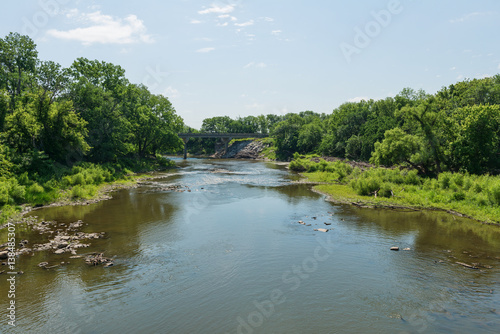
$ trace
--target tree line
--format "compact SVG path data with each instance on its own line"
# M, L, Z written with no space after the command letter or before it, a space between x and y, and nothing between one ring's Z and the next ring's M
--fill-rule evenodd
M249 132L268 133L273 137L277 158L284 160L290 159L294 153L305 154L316 154L369 162L385 166L402 165L418 170L421 175L435 176L444 171L478 174L490 173L495 174L500 173L500 75L480 79L466 80L444 87L435 94L428 94L423 91L406 88L394 97L383 99L344 103L328 115L307 111L296 114L250 116L233 120L228 117L218 117L208 118L203 121L201 132Z
M182 150L182 142L176 134L183 129L183 121L166 96L152 94L147 87L129 82L122 67L102 61L77 58L68 69L53 61L39 60L35 42L27 36L11 33L0 40L0 223L16 212L21 211L20 204L41 205L68 198L89 198L95 196L101 184L123 178L135 171L142 171L169 166L173 163L162 157L160 152Z
M126 77L124 69L119 66L101 61L79 58L67 69L52 61L43 61L39 59L35 43L28 37L13 32L4 38L0 38L0 150L2 157L2 170L10 170L9 163L34 170L42 162L70 165L82 160L98 163L115 162L122 158L133 157L145 158L167 150L180 149L182 143L176 134L183 129L183 120L176 112L167 97L152 94L145 86L130 83Z

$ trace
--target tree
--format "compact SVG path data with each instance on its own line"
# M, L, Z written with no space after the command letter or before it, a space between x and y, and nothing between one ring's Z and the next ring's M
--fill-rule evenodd
M417 133L422 137L432 158L437 174L441 173L442 169L442 164L445 159L442 150L444 142L443 134L444 130L443 120L446 118L442 111L437 108L437 104L434 97L431 97L417 105L412 107L408 106L403 107L398 113L406 122L405 126L410 129L416 129Z
M135 85L129 84L123 97L122 112L128 121L131 135L130 140L134 148L134 152L143 157L149 154L155 154L160 151L175 150L182 148L182 142L177 135L177 132L181 131L183 126L182 120L177 116L168 98L164 97L160 95L156 96L151 94L144 85Z
M282 159L291 157L294 153L298 151L298 143L299 133L301 128L304 123L303 119L299 116L295 114L291 114L285 121L278 123L274 129L273 134L276 140L277 154Z
M38 84L43 90L43 95L48 95L51 102L55 98L59 96L68 88L69 78L68 70L62 69L61 65L56 63L52 61L42 61L37 68L37 78Z
M70 68L71 82L68 92L65 97L73 101L76 110L88 124L88 143L92 149L87 153L90 160L96 162L113 161L130 153L133 149L129 142L129 124L119 108L122 96L128 82L124 76L124 71L121 67L108 63L79 58Z
M6 142L19 153L24 154L33 151L43 151L52 159L62 163L68 163L67 157L76 153L82 158L84 153L88 151L89 147L85 141L87 133L86 125L87 123L76 114L71 101L66 101L51 103L49 97L39 93L40 95L32 93L28 102L22 105L19 103L15 111L6 118L5 131Z
M15 109L15 98L20 95L22 91L26 88L34 73L38 59L38 53L36 49L36 45L30 37L18 34L20 33L11 33L3 39L0 39L0 89L4 88L8 91L11 98L11 109Z
M303 125L299 131L297 145L297 151L302 154L311 153L317 151L321 142L324 130L321 126L321 123L318 121Z
M422 172L426 172L419 163L419 154L422 148L421 138L417 136L407 134L400 128L396 128L386 131L384 141L375 143L375 149L369 162L379 165L384 165L389 166L406 163Z
M470 173L481 174L494 169L498 169L500 165L500 106L496 105L492 106L476 105L470 107L460 108L454 111L450 117L448 122L450 129L449 147L451 163L455 170L459 170L466 171Z
M201 128L201 132L212 133L226 133L230 132L231 124L233 121L230 117L226 116L218 116L216 117L208 118L203 120L202 126Z

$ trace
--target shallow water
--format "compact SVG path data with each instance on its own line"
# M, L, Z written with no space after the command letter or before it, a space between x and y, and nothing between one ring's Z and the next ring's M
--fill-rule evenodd
M337 333L500 333L500 229L437 212L407 212L363 209L331 204L304 186L290 183L296 177L281 166L260 162L191 159L177 162L180 168L139 188L114 192L113 199L92 205L41 209L32 213L41 219L69 223L81 219L86 223L84 232L107 232L107 239L91 240L92 246L78 253L104 251L107 257L115 257L115 267L87 267L81 259L69 259L70 254L58 255L43 253L18 258L18 269L26 273L16 277L17 326L14 331L3 316L0 326L1 333ZM31 244L47 238L18 226L18 239L29 239ZM7 285L5 274L0 276L0 308L7 309ZM63 261L71 263L49 270L36 267L42 260L54 264ZM465 268L455 262L476 263L484 267L477 270ZM175 184L184 187L184 192L162 190L165 186ZM396 252L388 250L393 246L412 250ZM315 232L314 228L330 228L328 233ZM312 226L299 225L299 219Z

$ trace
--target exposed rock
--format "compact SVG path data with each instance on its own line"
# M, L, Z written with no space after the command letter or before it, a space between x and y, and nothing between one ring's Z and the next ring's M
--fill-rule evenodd
M298 221L298 223L302 225L306 225L307 224L302 221Z
M85 258L85 262L89 265L98 266L96 265L103 264L108 267L113 265L113 260L108 258L104 257L104 253L94 253L90 255L89 255Z
M405 248L402 250L406 251L410 251L412 249L410 248Z
M4 251L0 252L0 259L7 259L8 257L8 251Z
M328 226L332 224L330 223L329 223L326 222L323 224Z
M330 230L326 229L321 228L319 229L314 229L314 231L323 232L325 233L329 231Z
M471 269L479 269L478 267L473 264L474 265L470 265L462 262L456 262L456 264L458 264L464 267Z
M400 250L399 247L391 247L390 250L393 251L399 251Z
M237 141L230 145L226 153L223 149L214 154L212 157L217 158L221 158L228 159L226 158L245 159L258 159L266 145L262 141L248 140L243 141Z

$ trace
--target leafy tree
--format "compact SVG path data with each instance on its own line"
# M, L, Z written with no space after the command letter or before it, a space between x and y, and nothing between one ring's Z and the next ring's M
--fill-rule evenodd
M273 136L276 140L277 154L282 159L291 157L294 153L298 151L298 142L300 130L303 124L304 124L304 120L300 116L295 114L292 114L287 117L287 119L277 124L273 132Z
M449 137L450 152L452 164L455 170L459 170L466 171L470 173L480 174L494 169L498 169L500 165L500 105L491 106L477 105L473 106L456 109L450 117L448 121L450 125Z
M400 128L396 128L386 131L384 141L375 143L375 149L369 162L379 165L383 165L390 166L405 163L416 168L422 172L426 172L419 163L420 158L419 155L422 149L422 140L417 136L408 134Z
M105 62L93 61L80 57L69 69L72 81L66 97L72 100L77 111L88 124L89 133L87 141L91 148L88 154L90 160L96 162L114 161L118 158L124 156L133 151L133 147L129 144L129 123L120 110L121 97L128 83L124 76L124 70L120 67Z
M208 118L203 120L202 126L201 128L201 132L210 133L229 133L231 128L231 124L233 121L230 117L226 116L217 116L219 117Z
M52 61L44 61L39 64L37 71L37 78L38 84L43 90L43 95L48 94L51 101L55 98L61 95L68 88L69 80L69 74L67 69L63 69L60 64L58 64Z
M412 129L416 129L416 133L420 135L424 140L426 147L432 158L432 162L438 174L442 172L442 163L446 160L442 150L444 140L443 136L444 128L443 119L444 121L443 113L437 108L437 104L434 97L431 97L417 105L412 107L408 106L403 107L399 112L403 119L405 119L407 128Z
M148 154L155 154L160 151L175 150L182 148L182 141L175 134L183 128L182 120L177 116L168 98L164 97L160 95L156 96L151 94L145 86L140 86L129 84L123 97L122 111L129 123L129 127L131 132L131 141L134 147L134 150L139 156L144 157Z
M304 154L317 151L321 142L324 131L319 121L306 124L300 128L298 136L297 147L297 152Z
M18 33L11 33L3 39L0 39L0 88L4 88L8 91L11 98L11 109L15 109L16 97L20 95L22 91L28 87L36 68L38 53L36 49L36 45L32 39L27 36L21 35Z

